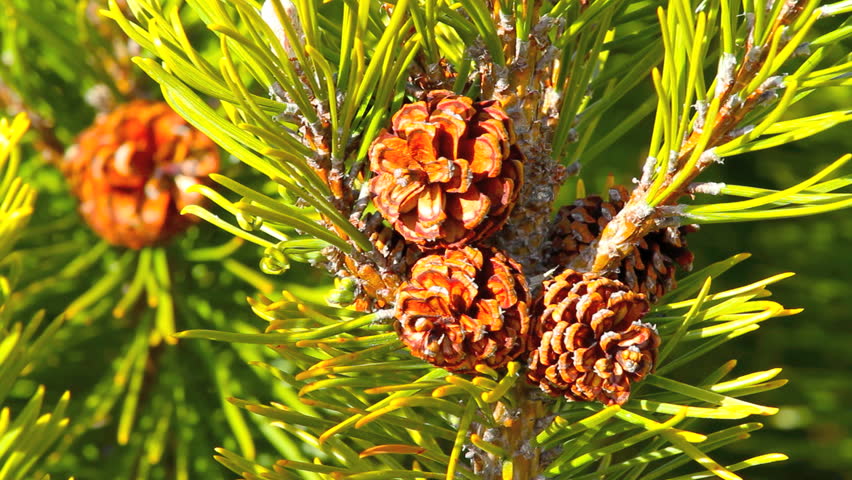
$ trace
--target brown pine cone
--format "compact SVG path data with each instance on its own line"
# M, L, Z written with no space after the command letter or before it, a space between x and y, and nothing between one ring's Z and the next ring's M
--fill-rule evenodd
M668 227L648 234L621 263L617 272L613 277L628 285L635 292L645 294L652 303L662 296L676 287L676 271L678 265L685 270L691 270L694 256L687 246L685 236L697 230L697 225L686 225L679 227ZM551 267L566 266L596 239L607 224L623 207L630 195L624 187L619 185L610 189L609 201L604 201L598 194L576 200L573 204L562 207L557 214L547 262Z
M371 146L369 153L373 177L369 183L377 209L407 240L424 248L459 247L490 236L502 227L517 200L523 180L523 157L516 145L511 120L496 101L475 102L446 90L436 90L427 94L426 100L405 105L392 117L392 129L382 131Z
M189 186L204 182L209 174L219 169L219 148L206 136L192 127L164 103L137 100L120 106L110 113L102 116L78 137L76 145L67 152L62 168L73 192L80 200L80 212L91 228L109 243L136 249L165 242L198 220L194 216L181 216L179 211L187 205L200 203L204 198L199 194L186 192Z
M660 338L654 326L640 321L650 307L644 295L632 291L623 283L593 274L581 274L572 270L567 270L557 277L543 283L543 296L536 303L533 350L529 359L528 379L550 395L561 396L574 401L598 401L607 405L622 404L628 400L632 383L638 382L654 369Z
M527 309L530 299L527 283L519 265L497 249L465 247L421 258L412 268L411 279L399 288L396 300L397 329L402 340L411 350L412 354L433 364L451 371L470 373L478 363L498 369L527 351L530 320Z

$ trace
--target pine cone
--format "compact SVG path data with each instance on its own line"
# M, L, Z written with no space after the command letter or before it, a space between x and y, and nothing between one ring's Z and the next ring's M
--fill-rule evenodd
M676 287L676 276L677 265L687 271L691 270L694 256L687 246L685 236L697 230L696 224L678 227L669 227L648 234L620 264L617 274L612 276L630 287L635 292L645 294L652 303L662 296ZM552 267L567 265L596 239L607 224L623 207L630 196L626 189L621 185L610 188L609 201L604 201L599 195L591 195L561 208L557 214L547 263Z
M527 309L530 297L526 281L519 265L497 249L466 247L458 250L449 250L422 258L412 267L411 280L401 286L396 298L396 313L398 334L414 355L449 371L472 372L478 363L498 369L527 351L530 320Z
M199 194L186 192L189 186L204 182L208 174L216 172L219 166L219 148L206 136L193 128L163 102L135 101L118 107L110 113L102 116L78 137L77 144L68 151L62 166L72 191L80 200L80 212L91 228L109 243L137 249L150 245L163 243L198 220L194 216L180 216L180 210L187 205L200 203L204 198Z
M405 105L392 117L392 131L383 130L372 144L369 154L374 175L369 184L377 209L407 240L424 248L459 247L487 237L501 228L517 200L523 180L523 156L517 148L511 120L496 101L474 102L469 98L444 90L429 92L426 100Z
M591 274L581 274L569 269L556 277L543 283L543 296L537 303L535 318L539 318L534 327L534 349L530 356L528 379L550 395L562 396L575 401L598 401L607 405L624 403L629 399L631 384L639 381L654 368L660 339L654 326L640 321L650 307L644 295L633 292L623 283Z

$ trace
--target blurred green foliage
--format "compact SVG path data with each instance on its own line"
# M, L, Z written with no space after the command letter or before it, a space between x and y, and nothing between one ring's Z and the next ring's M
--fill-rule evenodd
M755 252L754 256L740 268L739 273L751 279L777 272L779 265L798 274L788 282L781 282L772 291L790 307L804 307L804 313L769 324L761 335L750 336L716 353L716 362L738 357L740 368L746 369L769 365L781 367L790 382L785 388L764 394L762 400L782 408L781 413L767 422L769 428L757 437L776 446L792 458L787 465L767 468L767 478L801 478L852 479L852 416L845 402L852 393L852 383L847 375L852 369L852 356L848 355L852 340L849 288L852 283L852 216L847 210L831 214L789 221L719 225L709 226L691 242L699 258L718 258L735 251ZM813 172L831 158L819 152L852 151L852 142L847 133L836 131L785 148L757 154L736 165L727 165L720 169L719 175L736 182L749 181L775 188L785 183L792 172Z

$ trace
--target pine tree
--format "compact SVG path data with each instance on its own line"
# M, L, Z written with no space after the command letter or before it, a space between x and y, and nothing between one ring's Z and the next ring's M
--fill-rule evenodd
M569 478L573 479L740 478L739 470L785 459L773 452L723 466L710 455L762 427L750 418L778 410L740 398L783 386L776 368L732 377L733 361L713 370L701 363L708 353L776 318L799 313L770 299L769 285L791 276L784 273L731 289L716 288L717 279L747 256L696 260L697 272L685 238L701 235L693 225L799 217L849 207L849 176L839 175L852 153L781 190L705 181L704 170L747 153L780 146L823 132L852 118L848 108L818 113L806 108L811 94L850 85L847 40L852 34L850 2L598 1L331 1L111 0L101 19L89 16L77 45L93 45L90 63L74 62L74 53L44 30L44 25L73 27L73 1L54 11L15 1L4 31L17 61L2 70L7 103L29 111L39 134L34 145L49 161L62 162L88 223L102 238L75 233L66 254L41 254L64 269L52 277L25 279L20 316L57 290L72 298L57 346L126 338L127 350L110 354L114 365L71 416L77 422L53 459L63 473L98 472L73 453L80 443L103 445L90 429L116 409L118 443L127 443L112 476L190 478L208 471L194 462L206 454L192 434L204 425L225 444L215 459L244 479L331 478ZM173 232L168 219L125 231L96 212L117 204L126 187L99 188L92 197L77 185L94 162L61 151L90 120L51 95L48 77L87 85L90 103L119 115L110 100L152 97L153 85L129 68L132 61L153 80L171 109L238 161L183 190L182 211L216 226ZM607 179L603 195L586 195L585 183L604 183L582 172L627 163L606 153L647 120L652 127L631 187ZM55 171L40 181L65 211L75 206ZM79 228L60 221L49 222L50 239L33 235L32 250ZM231 318L234 293L249 289L252 317ZM96 131L99 140L135 118L148 118L137 110ZM214 399L193 398L195 374L204 374ZM20 56L31 43L51 47L45 60ZM104 273L92 286L67 285L84 271ZM207 372L184 372L184 354L195 355ZM127 243L153 232L165 232L152 243ZM83 135L76 151L92 152ZM113 315L120 331L108 332Z

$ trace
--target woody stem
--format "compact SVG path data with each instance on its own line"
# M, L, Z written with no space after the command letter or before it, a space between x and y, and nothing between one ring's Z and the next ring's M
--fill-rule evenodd
M505 450L506 457L486 453L483 469L478 473L484 480L505 480L509 471L513 480L528 480L536 478L541 472L541 453L539 448L533 446L533 440L537 433L536 429L537 421L545 415L545 409L542 401L535 398L533 389L524 382L519 382L513 388L510 394L513 398L512 407L501 401L495 403L491 415L499 427L497 436L480 425L474 433ZM511 460L511 470L508 469L507 459Z

